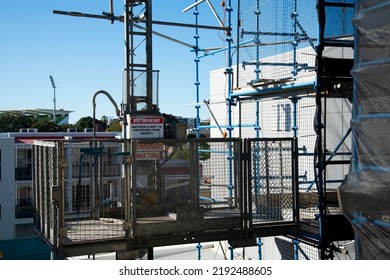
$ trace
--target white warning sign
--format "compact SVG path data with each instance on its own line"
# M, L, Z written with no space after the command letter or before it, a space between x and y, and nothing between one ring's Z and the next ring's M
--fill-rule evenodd
M130 116L130 138L164 138L164 120L162 116Z

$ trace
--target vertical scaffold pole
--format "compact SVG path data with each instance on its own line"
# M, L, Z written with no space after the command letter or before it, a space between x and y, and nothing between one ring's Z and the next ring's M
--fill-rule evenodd
M228 249L229 249L230 255L230 260L234 260L234 248L230 245Z
M299 260L299 241L296 239L293 240L294 254L294 260Z
M256 141L256 150L255 175L255 200L257 206L257 199L260 186L260 180L258 172L260 164L259 161L260 160L259 155L260 146L258 141ZM259 44L256 45L256 67L255 72L257 81L260 81L260 72L261 72L259 63L260 59L260 39L257 37L255 41ZM255 128L256 132L256 138L260 138L260 101L256 100L256 124ZM260 17L261 13L260 8L260 0L257 0L256 3L256 11L255 9L257 34L259 34L260 30ZM262 247L263 243L261 237L257 237L258 260L262 260ZM261 35L256 35L259 36Z
M256 53L256 68L255 70L256 82L259 82L260 80L260 71L261 73L260 66L260 44L261 42L259 38L260 36L260 17L261 13L260 8L260 0L257 0L256 3L256 9L254 13L255 13L256 17L256 31L257 35L255 35Z
M239 49L240 43L240 38L241 20L241 1L239 0L237 2L237 15L238 21L236 25L236 33L237 31L236 38L236 64L237 66L240 65L240 57L239 53L240 53ZM239 79L239 68L241 67L237 67L236 70L236 75L235 79L236 81L236 85L238 88L240 84Z
M201 260L201 250L202 246L200 242L199 242L196 247L197 249L198 254L197 255L197 259L200 260Z
M297 108L298 100L301 98L295 97L291 98L291 100L293 106L293 126L292 124L293 138L296 139L297 139L297 133L298 129L297 116L298 112ZM299 242L297 239L293 239L294 249L294 260L298 260L298 246ZM299 212L299 209L298 210Z
M293 21L293 33L295 34L293 40L292 44L293 46L293 67L292 74L295 78L298 72L297 57L298 35L297 34L297 19L298 15L297 8L297 0L295 0L294 3L294 10L291 14L291 17Z
M227 5L226 10L228 17L228 24L226 33L227 51L227 58L228 58L226 71L227 79L227 92L228 114L228 128L227 126L228 133L228 137L231 138L232 136L232 132L233 128L232 123L232 108L233 104L232 95L232 78L233 74L232 65L232 10L233 12L232 5L232 0L229 0Z
M257 241L258 255L258 259L261 260L262 260L263 256L262 258L262 247L263 243L260 236L259 238L258 236Z
M197 115L196 116L196 137L200 139L200 103L199 105L200 97L200 92L199 71L199 65L200 61L199 54L199 31L198 27L196 27L195 30L195 36L194 34L195 42L195 49L194 47L195 59L194 58L196 70L195 68L195 77L196 97L196 107L195 105ZM198 6L195 6L194 14L195 16L195 24L196 26L198 25L199 21L199 15Z
M227 79L227 91L228 123L227 127L228 133L228 137L231 138L232 136L232 132L233 128L232 123L232 108L233 104L232 95L232 79L233 77L232 60L232 10L233 12L232 5L232 0L229 0L227 5L226 10L228 17L228 24L226 33L227 51L227 60L228 58L226 71ZM229 164L229 181L228 185L229 199L229 204L232 205L233 197L233 158L232 147L228 146L229 154L228 158Z
M196 111L196 138L200 138L201 133L200 132L200 103L199 105L200 97L200 91L199 70L199 65L200 61L199 54L199 28L197 27L195 29L195 36L194 34L195 42L195 46L194 50L195 56L194 62L195 60L195 76L196 98L196 107L195 105ZM198 25L199 21L199 15L198 6L195 6L194 14L195 16L195 23L196 27ZM202 246L200 241L196 247L198 252L198 260L201 260L201 250Z
M293 123L292 127L293 135L294 138L297 138L298 125L297 121L297 117L298 111L297 113L297 108L298 100L301 99L297 97L293 97L292 99L291 97L291 101L293 105Z

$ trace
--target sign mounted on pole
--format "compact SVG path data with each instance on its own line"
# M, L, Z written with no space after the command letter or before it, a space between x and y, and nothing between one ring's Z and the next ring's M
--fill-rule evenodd
M130 139L139 138L164 138L164 120L162 116L131 115L130 118Z

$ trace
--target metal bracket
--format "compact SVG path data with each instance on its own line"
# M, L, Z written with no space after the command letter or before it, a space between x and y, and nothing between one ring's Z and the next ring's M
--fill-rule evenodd
M124 156L123 159L123 164L134 164L135 162L135 157L133 156Z
M62 199L61 192L61 188L57 185L53 185L51 189L52 197L52 203L58 206Z
M62 227L58 229L58 236L59 238L63 238L67 236L67 229L68 231L67 227Z
M125 221L127 222L123 222L123 230L126 231L131 230L132 228L132 223L129 221Z
M65 157L61 157L58 159L58 163L59 167L65 168L67 165L67 159Z

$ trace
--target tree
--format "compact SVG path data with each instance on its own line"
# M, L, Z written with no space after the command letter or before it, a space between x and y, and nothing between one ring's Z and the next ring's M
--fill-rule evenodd
M84 131L84 129L88 128L92 129L93 127L93 118L89 116L87 117L83 117L78 120L75 125L75 127L77 130L78 131ZM106 129L106 124L103 122L99 120L95 119L95 127L96 131L105 131Z
M87 117L83 117L78 120L75 125L75 128L79 131L84 131L84 129L89 128L93 128L93 118L89 116Z
M7 113L0 113L0 132L17 132L21 129L24 128L28 128L32 127L33 121L32 117L27 117L21 114L15 113L9 113L5 112Z
M107 131L112 132L121 132L122 130L122 126L120 120L111 120L109 123Z
M162 115L164 119L164 123L167 124L173 124L177 123L177 119L174 115L163 113L162 114Z
M36 118L18 113L11 113L5 112L7 113L0 113L0 132L18 132L22 129L27 128L36 128L40 132L56 132L65 131L69 128L74 126L68 124L64 125L57 125L53 123L51 119L47 118Z
M210 147L210 145L206 142L200 142L199 147L199 149L204 150L199 153L199 159L204 161L210 158L211 156L210 151L209 153ZM188 140L189 139L192 138L196 138L196 136L192 134L187 135ZM205 136L203 135L201 135L201 138L205 138Z
M36 128L39 130L37 131L46 132L56 132L63 131L62 126L60 126L56 125L53 121L46 119L42 120L36 121L31 125L32 128Z
M191 155L190 151L190 147L186 146L187 145L184 145L176 147L173 158L175 159L182 160L189 160ZM199 160L203 161L208 160L211 156L210 149L210 145L206 142L199 142L199 144L198 149L202 151L199 152ZM191 135L187 135L187 138L196 138L196 136L189 134Z

